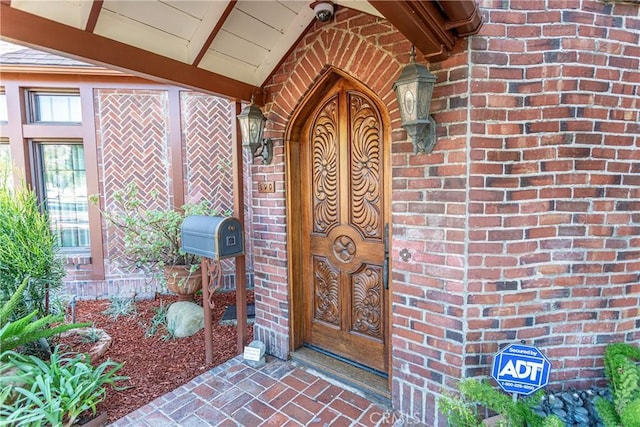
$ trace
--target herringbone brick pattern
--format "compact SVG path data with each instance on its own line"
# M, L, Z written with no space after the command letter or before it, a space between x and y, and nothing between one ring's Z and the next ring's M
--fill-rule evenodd
M139 194L149 209L165 208L169 206L170 194L168 174L168 143L167 139L168 119L168 99L166 91L135 90L99 90L96 95L97 113L96 122L97 132L100 137L98 148L101 155L103 166L100 174L103 182L105 210L109 211L114 209L114 192L121 190L131 183L135 183L139 190ZM122 246L122 237L115 230L108 235L106 256L110 258L117 257Z
M187 202L196 202L202 200L209 200L222 213L233 209L232 145L233 103L225 99L201 93L183 92L181 96L181 102L183 141L185 148L186 173L185 192ZM222 265L223 271L227 274L232 273L234 268L233 260L225 260ZM244 174L245 186L248 181L248 168L244 168ZM251 258L247 257L248 272L252 269ZM247 240L245 251L247 255L251 253ZM248 160L244 159L245 165L249 165ZM245 194L249 194L245 187Z
M232 108L232 103L225 99L200 93L185 92L181 94L183 139L186 150L186 201L195 202L203 199L211 201L213 205L223 212L233 208L231 130L233 113Z

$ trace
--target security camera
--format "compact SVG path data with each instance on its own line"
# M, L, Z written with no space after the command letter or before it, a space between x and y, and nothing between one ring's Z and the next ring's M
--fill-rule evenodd
M334 13L334 7L333 3L326 1L321 1L316 3L313 7L314 12L315 16L318 20L322 22L326 22L330 20Z

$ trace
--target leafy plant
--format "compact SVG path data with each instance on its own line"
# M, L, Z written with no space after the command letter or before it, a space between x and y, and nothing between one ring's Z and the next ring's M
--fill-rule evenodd
M46 314L46 296L48 291L52 292L60 288L65 273L62 260L58 256L58 246L56 238L51 232L47 215L41 211L37 196L23 184L16 191L6 187L0 187L0 303L9 300L26 277L30 277L30 283L26 291L28 297L20 301L12 311L16 318L25 316L36 310L39 316Z
M5 303L0 309L0 348L3 351L12 350L18 347L38 340L42 338L47 338L61 333L65 331L89 325L88 323L76 324L60 324L56 326L51 326L60 322L64 319L63 315L54 316L48 315L40 319L36 319L38 312L34 311L25 316L13 321L10 320L14 311L19 305L24 296L24 291L28 285L29 279L25 278L22 283L14 293L10 300Z
M125 297L111 297L110 302L108 308L103 311L103 314L107 315L116 321L120 316L126 317L135 315L136 311L136 307L133 298Z
M479 425L479 421L477 405L453 394L448 394L438 400L439 407L441 412L446 415L448 421L448 425L454 427L476 427Z
M86 330L86 335L85 333L82 337L82 342L85 343L94 343L98 342L101 338L101 334L97 328L95 326L95 322L91 327Z
M640 426L640 368L637 363L640 359L640 348L624 343L614 343L607 346L604 356L605 375L609 381L609 387L613 396L613 402L600 397L596 401L596 408L606 427L636 427Z
M57 293L50 296L49 305L49 314L60 315L66 315L70 305L70 302L72 297L66 294Z
M106 385L120 390L116 383L128 378L116 374L124 365L108 360L95 367L90 364L89 356L77 353L60 353L57 346L48 362L33 356L26 356L12 351L4 353L9 362L0 368L0 387L0 425L38 426L46 424L53 426L71 426L86 410L96 415L96 405L106 397ZM11 373L12 368L15 372Z
M220 210L211 207L208 201L184 205L178 209L149 209L141 198L137 187L132 182L122 191L114 192L115 207L110 211L102 212L108 223L122 231L124 242L124 254L127 261L136 267L155 273L160 267L177 265L196 266L200 264L200 257L183 252L181 244L181 232L180 227L186 216L195 215L220 215ZM90 199L92 203L98 204L98 195L93 195ZM151 197L157 197L157 193L152 193Z
M477 427L482 426L482 420L479 409L486 408L503 416L503 419L499 425L514 427L562 427L563 423L559 418L553 415L545 417L536 414L531 407L540 399L540 392L526 398L520 399L514 402L511 397L497 390L486 381L480 381L473 379L461 381L458 385L460 396L446 395L438 399L440 409L447 417L450 427Z
M160 301L160 307L153 307L154 314L150 321L150 325L146 327L145 332L145 337L151 337L155 335L162 326L167 330L166 316L169 306L165 306L163 301Z

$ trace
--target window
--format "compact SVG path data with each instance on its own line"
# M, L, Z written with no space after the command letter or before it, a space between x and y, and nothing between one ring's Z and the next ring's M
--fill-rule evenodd
M7 188L13 188L13 178L12 173L13 171L11 159L10 146L6 140L0 140L0 186L4 186Z
M0 123L7 123L8 121L8 114L7 103L6 94L4 91L0 90Z
M89 235L88 204L85 163L84 162L84 148L81 143L67 142L41 142L35 144L36 152L36 171L40 193L51 222L52 232L58 237L60 248L65 249L88 249L90 245Z
M34 91L29 92L30 97L31 113L32 123L69 123L80 124L82 120L82 115L80 101L80 97L78 93L35 92L34 92Z

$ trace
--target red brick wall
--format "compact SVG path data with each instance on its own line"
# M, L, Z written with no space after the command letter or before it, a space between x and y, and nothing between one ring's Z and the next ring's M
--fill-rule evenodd
M225 99L201 93L182 91L181 96L181 122L184 147L185 171L185 194L186 204L208 199L221 215L230 214L233 210L232 129L234 125L234 103ZM233 258L222 261L223 275L235 275ZM225 280L225 288L234 287L234 281L228 277ZM251 257L247 256L247 270L252 271ZM250 246L245 245L248 255L252 252ZM245 169L245 180L248 180L248 170Z
M607 343L617 341L637 342L640 317L638 311L640 291L640 137L638 84L640 80L640 18L638 5L570 0L542 2L506 2L481 1L485 23L480 35L472 39L470 112L471 118L469 200L467 327L464 376L488 375L487 365L500 344L522 340L540 347L552 361L552 385L590 385L603 376L601 355Z
M437 414L435 400L444 388L454 387L460 378L486 374L498 345L525 340L540 347L553 362L552 385L588 383L603 376L601 357L606 342L638 339L640 282L640 213L638 85L640 81L639 6L588 1L486 1L480 2L485 24L480 34L459 43L449 59L428 66L438 79L432 106L439 139L432 154L416 156L401 127L391 85L408 59L409 43L385 21L342 9L331 24L319 24L304 38L267 85L267 135L277 139L273 165L252 167L253 181L276 181L276 194L253 194L256 255L256 338L266 341L270 352L286 358L288 349L288 321L284 153L282 139L291 113L328 64L343 70L372 89L388 106L393 128L393 238L392 242L393 278L393 408L429 425L445 425L445 420Z
M409 62L410 43L384 20L342 9L333 23L317 25L291 54L266 87L270 102L266 105L268 137L276 138L275 160L272 166L253 166L253 181L275 181L277 192L271 195L254 193L256 308L258 319L254 328L255 337L266 342L270 353L287 357L289 333L287 287L284 149L282 139L292 113L328 65L342 70L372 89L388 108L392 129L393 192L392 196L393 300L393 407L416 419L427 419L427 414L434 412L435 390L439 390L447 377L450 383L462 374L463 293L464 287L465 192L467 119L465 95L468 91L466 56L463 43L450 59L432 68L439 80L432 108L441 124L438 128L440 139L432 155L417 157L400 124L399 114L392 86L402 67ZM411 255L407 261L401 261L399 253L404 249Z
M233 109L233 103L221 98L199 93L187 92L181 92L181 114L183 139L185 146L186 173L185 178L186 202L196 202L204 199L209 201L222 212L233 210L233 201L231 148Z
M468 42L463 40L448 60L428 66L437 79L431 109L438 126L437 130L438 140L432 153L427 155L414 155L412 143L402 141L407 138L398 123L394 137L393 176L393 245L392 249L393 287L393 407L414 418L435 426L435 398L444 385L451 385L464 375L462 354L464 350L466 261L465 257L468 222L467 218L468 132L468 56L464 49Z

